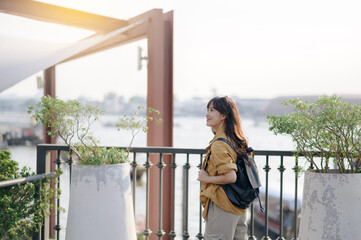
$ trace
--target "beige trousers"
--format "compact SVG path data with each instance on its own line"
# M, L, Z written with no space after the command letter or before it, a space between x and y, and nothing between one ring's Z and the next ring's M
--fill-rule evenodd
M207 216L204 236L204 240L247 240L248 238L247 229L248 231L246 220L246 213L239 215L228 212L220 208L215 204L211 200L209 207Z

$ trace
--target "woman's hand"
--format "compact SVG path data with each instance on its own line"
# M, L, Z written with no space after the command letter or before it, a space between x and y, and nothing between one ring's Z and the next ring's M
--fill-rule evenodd
M207 179L209 179L209 175L207 171L203 170L200 170L198 173L198 177L197 179L198 181L207 183Z

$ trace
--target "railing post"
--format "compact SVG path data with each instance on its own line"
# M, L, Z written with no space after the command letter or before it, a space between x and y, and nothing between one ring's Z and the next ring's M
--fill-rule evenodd
M144 237L145 235L146 240L148 240L150 235L152 232L149 228L149 181L150 173L149 175L150 168L152 165L149 158L149 153L147 153L146 162L144 165L144 166L146 169L146 218L145 229L143 232Z
M60 238L60 232L61 228L60 223L60 197L58 195L58 191L57 194L57 201L56 208L57 206L56 213L56 223L54 227L54 230L55 228L57 238L55 239L59 240ZM60 159L60 155L61 151L59 149L57 152L57 158L55 162L57 166L57 169L61 168L60 167L60 163L61 163ZM57 179L57 189L60 189L60 175Z
M187 154L186 164L183 167L183 217L182 221L183 225L182 230L183 228L183 235L182 233L183 239L183 240L187 240L190 236L188 230L188 200L189 188L188 190L189 184L189 171L190 167L189 160L189 154Z
M200 201L199 206L199 232L196 237L200 240L202 240L204 238L202 232L202 205ZM198 166L199 169L201 169L203 157L202 153L200 156L200 164ZM201 181L199 184L201 188Z
M279 229L279 237L275 240L285 240L283 236L283 223L284 225L283 216L283 173L285 170L283 163L283 156L281 156L281 160L280 166L278 169L280 173L280 210Z
M46 150L41 147L38 146L37 149L37 155L36 153L37 159L37 166L36 170L37 174L42 174L46 172Z
M166 165L163 161L163 155L161 152L159 163L156 165L159 169L159 209L158 208L159 213L158 226L158 231L154 233L157 235L159 240L161 240L164 234L165 234L164 230L162 230L162 223L163 197L163 169Z
M136 153L133 153L133 162L131 163L132 169L133 178L132 179L132 190L133 210L134 216L136 215L135 208L136 210L136 205L135 201L136 195L136 190L135 192L136 186L137 170L138 169L136 169L138 165L136 161Z
M292 239L290 240L298 240L297 235L297 229L298 223L297 225L298 219L298 199L298 177L299 173L298 160L298 156L296 156L295 161L295 166L293 169L295 173L295 185L294 210L294 216L293 227L294 235Z
M264 168L266 177L265 175L266 180L265 187L265 234L262 238L262 240L271 240L271 239L268 235L268 212L269 208L268 195L268 188L269 182L268 178L269 172L271 169L269 165L269 155L266 155L266 164Z
M173 184L172 201L172 228L170 233L169 234L170 237L174 240L176 236L175 229L175 184L176 180L175 175L176 170L175 172L177 166L175 158L176 158L176 154L174 152L173 155L173 161L170 165L171 170L172 168L173 176Z
M250 210L251 212L251 229L250 233L249 240L257 240L257 239L254 235L254 205L252 202Z
M35 240L43 240L44 238L44 226L43 226L38 230L40 231L36 232L32 239ZM42 182L38 185L40 186L36 186L35 193L35 199L40 198L41 196L40 194Z
M38 146L37 149L37 168L36 170L37 174L42 174L46 173L46 154L47 156L46 150ZM44 239L45 231L45 220L44 218L43 224L44 225L40 227L39 232L37 232L35 240L36 239ZM39 191L37 194L40 196L40 188L35 190L38 191Z

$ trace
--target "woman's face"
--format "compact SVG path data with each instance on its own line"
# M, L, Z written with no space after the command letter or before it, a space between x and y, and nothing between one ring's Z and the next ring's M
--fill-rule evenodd
M225 117L226 116L222 114L217 110L213 107L213 102L211 102L207 110L206 119L206 125L213 128L213 129L216 133L217 131L223 124Z

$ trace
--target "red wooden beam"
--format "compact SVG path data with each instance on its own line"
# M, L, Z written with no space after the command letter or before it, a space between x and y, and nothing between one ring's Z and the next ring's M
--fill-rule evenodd
M158 9L153 11L150 22L147 34L148 42L148 88L147 103L148 107L152 107L160 110L163 123L158 125L154 122L149 122L149 128L147 142L147 146L173 146L172 140L173 136L172 132L173 126L173 68L173 11L163 15L162 10ZM160 192L159 179L160 175L159 168L156 166L160 159L154 156L151 159L153 166L150 171L150 189L149 194L150 224L150 228L153 232L150 239L157 239L155 233L159 228L159 223L162 223L161 229L165 232L163 239L169 239L168 235L171 230L172 216L171 208L172 204L171 200L172 182L172 175L170 165L171 161L171 157L164 157L164 161L167 166L163 171L163 195L160 199ZM159 215L159 204L162 197L162 216Z
M122 20L104 16L68 8L35 1L27 0L0 0L0 12L24 17L46 22L54 23L76 27L85 29L92 30L99 33L106 32L123 27L123 26L127 25L127 21Z
M44 73L44 96L48 95L54 98L56 97L56 68L57 67L53 66L43 71L45 72ZM55 233L55 209L51 209L51 214L49 218L49 222L46 221L44 227L46 231L45 236L54 237ZM56 142L56 137L51 137L47 134L48 128L44 127L43 130L43 143L51 144L55 144ZM46 169L46 172L54 172L56 168L55 164L56 156L56 152L52 151L51 153L50 151L50 169ZM51 185L51 189L55 189L54 184L52 181ZM52 203L55 207L55 200L54 199Z

